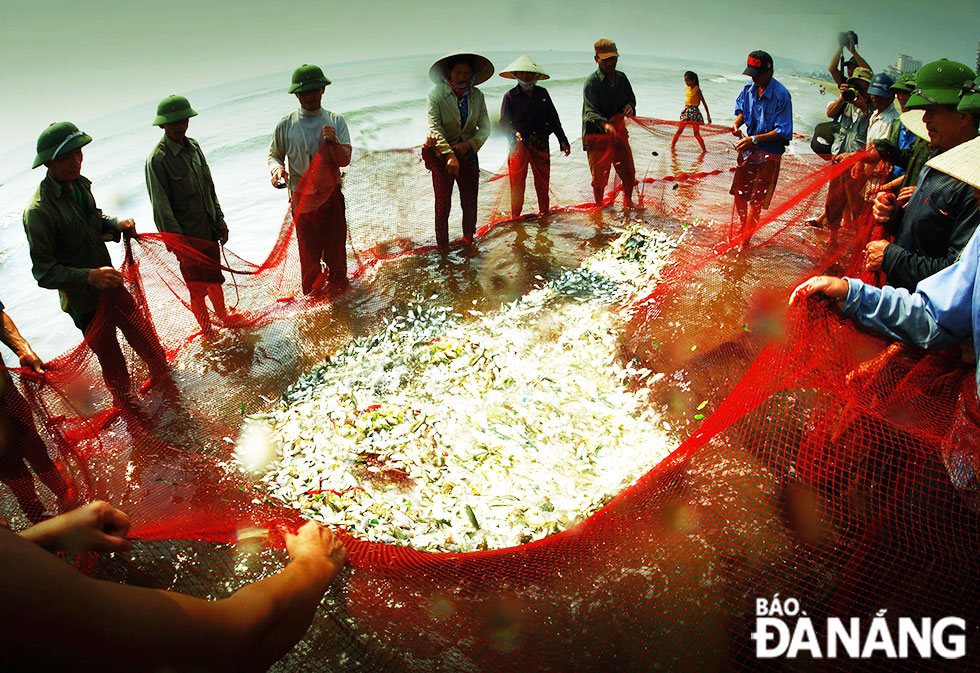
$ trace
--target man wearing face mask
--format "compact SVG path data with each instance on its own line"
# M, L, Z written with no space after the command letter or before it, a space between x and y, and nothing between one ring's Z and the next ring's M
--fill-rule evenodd
M558 114L547 90L535 83L550 77L527 55L520 57L500 73L501 77L518 80L518 84L504 95L501 108L501 126L507 131L511 149L508 158L508 169L510 181L512 217L519 217L523 208L526 177L529 163L531 168L540 213L547 213L550 207L549 189L550 173L550 157L549 136L554 132L559 142L559 148L567 157L570 152L570 145L561 125Z

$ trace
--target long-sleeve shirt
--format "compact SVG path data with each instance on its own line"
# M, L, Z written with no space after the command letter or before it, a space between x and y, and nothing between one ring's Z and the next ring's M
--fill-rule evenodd
M549 149L549 137L551 133L555 134L561 146L568 145L568 140L562 128L557 111L547 90L537 84L527 93L518 85L504 94L501 106L501 126L507 130L509 143L513 146L516 141L515 134L520 133L523 139L533 147L545 150Z
M452 152L452 146L461 142L469 143L474 153L479 151L489 137L491 128L483 93L474 86L470 87L467 97L468 110L465 124L461 124L461 115L457 97L446 83L437 83L428 91L427 100L428 132L438 138L434 148L440 153L446 155Z
M747 135L754 136L776 130L785 142L760 142L757 149L766 154L782 154L793 135L792 99L789 91L775 79L771 79L760 97L758 87L753 81L749 81L737 96L734 114L743 116Z
M636 112L636 99L630 83L625 74L619 71L615 71L614 83L609 82L607 77L598 69L586 79L583 89L583 138L588 135L605 133L603 124L608 123L613 116L623 113L624 106L628 105Z
M851 278L846 278L849 285L848 293L843 305L843 313L869 328L892 338L927 349L942 349L972 338L974 351L980 362L980 311L980 284L977 277L980 258L980 239L976 232L971 238L958 261L919 283L914 294L905 289L888 286L878 288ZM980 367L978 369L978 390L980 390Z
M924 167L920 176L920 182L895 228L895 241L885 248L882 264L889 285L905 288L912 291L921 280L952 264L958 257L980 223L980 213L971 186L945 173Z
M164 233L173 233L208 240L216 241L225 228L224 218L216 195L210 170L198 143L189 137L183 146L164 135L147 159L145 170L147 184L157 230Z
M105 241L120 239L119 223L116 219L104 216L97 206L91 191L91 183L86 177L80 177L72 183L74 192L68 190L48 174L42 182L23 214L23 222L28 241L32 266L32 272L40 287L59 290L62 308L74 319L95 312L101 291L88 283L88 272L92 269L113 265Z
M287 168L288 178L288 189L291 197L301 178L322 146L321 134L323 126L333 126L336 132L336 142L331 149L333 172L329 177L335 184L339 184L340 178L339 168L350 164L351 156L351 142L347 123L342 115L321 108L314 112L300 108L281 119L274 132L269 151L268 160L270 174L278 168Z

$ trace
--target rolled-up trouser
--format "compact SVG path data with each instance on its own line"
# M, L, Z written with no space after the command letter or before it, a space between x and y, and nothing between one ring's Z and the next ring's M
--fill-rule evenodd
M781 162L781 154L764 154L759 157L747 158L741 163L736 166L733 176L733 181L729 193L735 197L735 204L738 211L743 217L749 204L755 204L757 212L769 208L778 180Z
M592 182L593 190L597 193L604 192L609 177L610 167L614 168L627 194L631 194L635 185L635 167L631 148L628 139L625 135L619 136L609 135L591 137L587 153L590 170L592 174Z
M327 269L327 282L342 286L347 284L347 254L346 250L347 228L344 197L340 189L335 189L322 205L311 211L294 214L294 218L301 269L301 279L303 292L308 295L318 288L324 265Z
M206 296L205 284L223 284L225 280L220 267L220 244L216 241L191 237L181 239L183 243L201 253L209 262L204 263L179 252L175 251L179 264L179 268L192 297L201 297Z

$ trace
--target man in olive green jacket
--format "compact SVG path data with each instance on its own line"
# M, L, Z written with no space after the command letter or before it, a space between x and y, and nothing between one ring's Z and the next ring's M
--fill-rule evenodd
M59 290L62 307L85 336L87 343L99 360L107 386L123 409L135 411L129 371L116 337L116 328L121 329L128 342L148 366L152 377L170 381L165 354L153 327L122 283L122 274L113 268L105 242L109 240L119 241L121 235L134 233L134 221L106 217L96 205L91 189L91 182L80 174L83 157L82 150L92 139L68 121L49 125L39 136L34 168L44 164L49 170L23 215L35 279L41 287Z
M209 167L198 143L186 135L190 117L198 115L185 97L175 95L165 99L159 104L153 124L162 127L164 135L147 158L145 173L156 227L161 233L176 234L187 237L179 242L168 240L168 246L178 257L181 272L189 291L191 309L205 336L214 334L205 298L210 298L216 313L223 321L229 317L221 284L225 281L221 272L220 248L228 239L228 231L216 194Z

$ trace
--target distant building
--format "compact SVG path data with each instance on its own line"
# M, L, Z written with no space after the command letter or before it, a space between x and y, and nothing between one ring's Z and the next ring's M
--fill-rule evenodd
M899 54L896 67L898 74L913 73L917 72L922 67L922 62L904 54Z

